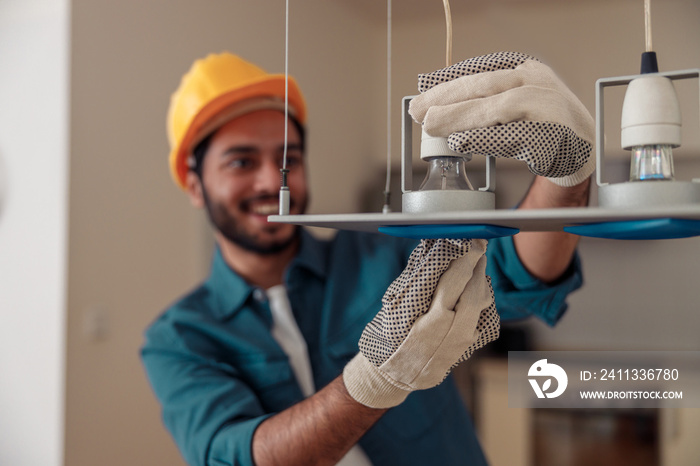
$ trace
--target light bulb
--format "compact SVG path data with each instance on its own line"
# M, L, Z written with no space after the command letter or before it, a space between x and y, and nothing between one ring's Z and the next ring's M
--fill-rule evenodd
M418 191L451 190L474 190L474 189L467 177L465 169L466 160L462 157L450 156L439 156L428 159L429 165L427 173Z
M630 181L667 180L674 180L674 171L672 153L672 146L668 145L648 145L632 147L631 152Z
M455 152L449 148L448 137L431 136L423 130L421 141L421 159L428 162L428 171L418 191L404 190L402 197L402 211L406 213L423 213L448 212L470 210L491 210L495 208L495 196L493 191L494 181L490 173L492 165L487 164L487 186L475 190L467 177L465 169L466 163L471 160L471 155ZM409 159L404 152L404 163Z

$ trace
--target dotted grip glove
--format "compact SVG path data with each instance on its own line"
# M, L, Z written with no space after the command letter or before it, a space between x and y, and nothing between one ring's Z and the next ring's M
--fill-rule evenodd
M595 122L587 109L550 68L530 56L515 52L500 52L466 60L441 70L419 76L419 95L411 101L409 112L417 123L422 123L425 131L432 136L447 137L449 147L458 153L512 158L526 162L532 173L546 177L559 186L570 187L583 182L595 170L595 159L592 155L595 138Z
M499 321L490 280L485 274L486 260L486 240L474 239L423 239L412 253L404 271L390 286L384 295L382 309L365 328L359 342L360 352L346 365L343 375L347 390L354 399L367 406L375 408L389 408L402 403L411 391L431 388L441 383L456 364L470 357L473 352L499 336Z

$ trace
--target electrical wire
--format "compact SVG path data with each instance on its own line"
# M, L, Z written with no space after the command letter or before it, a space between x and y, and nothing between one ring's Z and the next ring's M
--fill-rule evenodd
M289 98L288 94L289 72L289 0L286 0L285 17L285 104L284 108L285 122L284 143L283 158L283 169L286 169L287 163L287 150L288 134Z
M382 211L384 213L391 212L390 202L391 168L392 138L391 130L392 112L392 100L391 96L392 86L392 75L391 70L392 66L392 0L387 0L387 146L386 169L386 180L384 194L384 205Z
M279 198L279 215L289 215L289 190L287 182L287 175L289 171L287 167L288 124L289 114L288 102L289 62L289 0L286 0L285 5L285 69L284 73L285 77L285 88L284 95L285 95L284 110L285 121L284 132L283 162L281 170L281 184Z
M452 63L452 24L451 11L450 7L449 0L443 0L444 10L445 10L446 30L446 67L449 67Z
M652 44L651 19L651 10L650 6L651 0L645 0L644 8L645 14L645 38L646 52L650 52L653 51Z
M392 82L391 66L392 62L392 0L387 0L387 154L386 181L384 193L384 200L383 213L387 213L391 211L390 206L391 157L392 148L391 141L391 126L392 114L391 110L392 104L391 98ZM453 40L451 11L450 7L449 0L443 0L443 4L445 13L446 29L446 68L452 64L452 44Z

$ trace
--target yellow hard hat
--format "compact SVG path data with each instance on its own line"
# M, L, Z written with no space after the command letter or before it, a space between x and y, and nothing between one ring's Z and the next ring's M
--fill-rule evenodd
M264 108L284 109L285 87L285 74L269 74L257 66L235 55L228 53L210 54L205 58L195 61L188 73L184 75L176 92L172 95L167 120L168 137L171 149L169 160L171 174L178 185L184 189L188 165L188 159L197 143L228 120L254 110ZM289 111L301 124L305 124L306 116L306 108L303 96L294 79L290 77L288 81L288 97ZM234 112L230 109L241 104L246 110Z

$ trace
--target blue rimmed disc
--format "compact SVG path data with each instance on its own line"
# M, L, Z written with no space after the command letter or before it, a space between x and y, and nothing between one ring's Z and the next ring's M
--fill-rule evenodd
M692 237L700 235L700 220L694 220L667 218L655 219L597 223L563 227L564 231L582 236L611 239L638 240L671 239Z
M485 224L478 225L472 224L445 224L443 225L411 225L381 226L377 228L379 232L392 236L417 239L446 238L454 239L465 238L477 238L488 239L506 236L511 236L519 232L519 229Z

